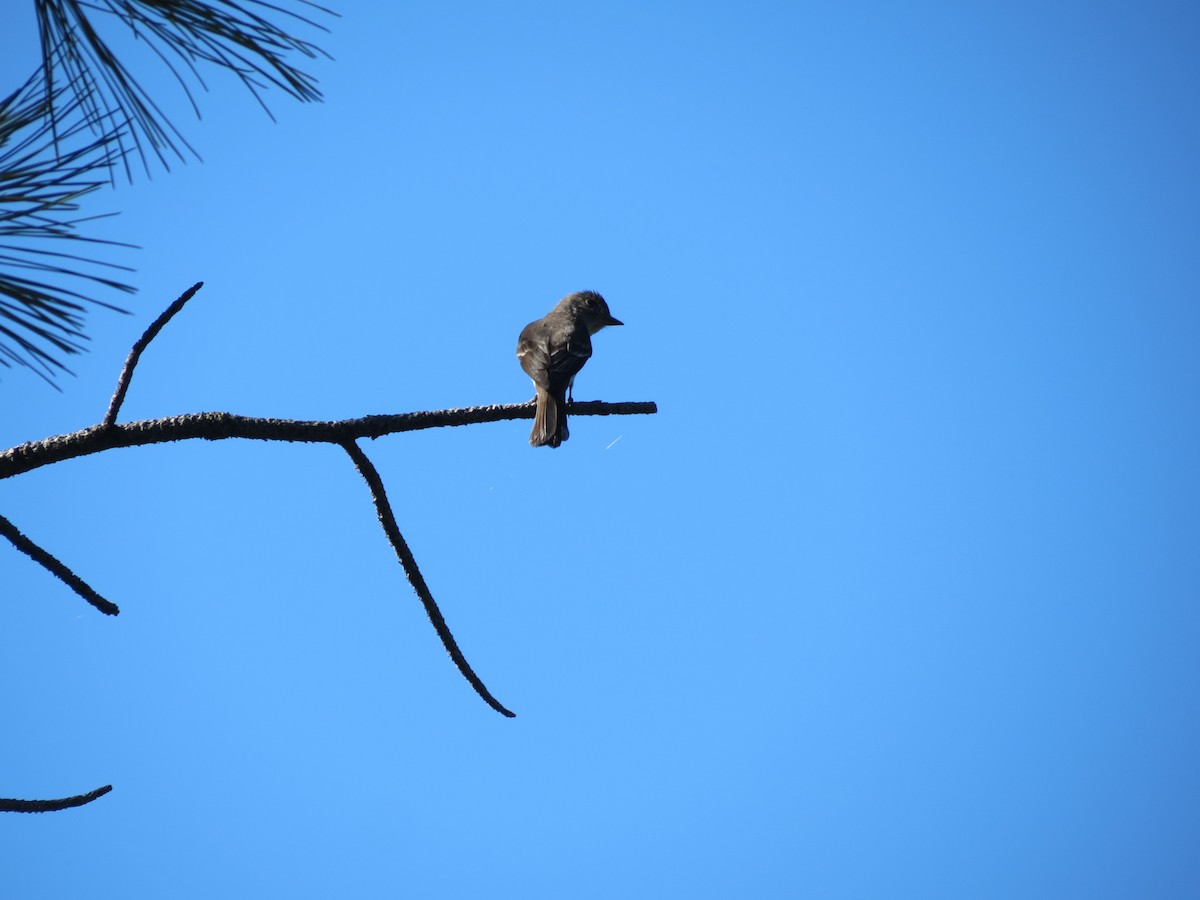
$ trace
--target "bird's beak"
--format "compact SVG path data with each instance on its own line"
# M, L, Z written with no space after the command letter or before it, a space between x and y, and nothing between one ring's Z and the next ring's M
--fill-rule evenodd
M615 318L610 315L606 323L604 323L608 326L621 326L625 324L623 322Z

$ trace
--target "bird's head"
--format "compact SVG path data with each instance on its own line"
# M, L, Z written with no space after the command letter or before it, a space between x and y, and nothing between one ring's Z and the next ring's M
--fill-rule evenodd
M590 334L594 334L606 326L625 324L612 316L605 300L600 294L593 291L581 291L573 294L566 298L566 302L572 310L579 321L585 324Z

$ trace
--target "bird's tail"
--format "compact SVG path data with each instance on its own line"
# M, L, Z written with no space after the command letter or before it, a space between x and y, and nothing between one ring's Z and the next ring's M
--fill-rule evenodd
M569 437L565 405L565 396L557 396L538 387L537 392L535 418L529 441L530 445L534 447L544 446L557 447Z

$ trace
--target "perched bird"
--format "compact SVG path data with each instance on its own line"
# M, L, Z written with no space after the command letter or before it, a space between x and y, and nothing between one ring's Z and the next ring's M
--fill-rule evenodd
M591 336L606 326L624 324L611 315L603 296L591 290L571 294L560 301L546 316L527 325L521 332L517 347L517 355L523 369L533 381L536 391L536 412L529 442L534 447L546 445L557 447L569 437L566 404L575 377L592 353Z

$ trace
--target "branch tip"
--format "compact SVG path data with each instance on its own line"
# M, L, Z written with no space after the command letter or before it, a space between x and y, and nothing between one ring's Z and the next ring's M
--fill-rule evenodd
M0 535L6 538L18 549L61 580L76 593L104 614L114 616L119 614L118 606L100 595L63 563L23 534L10 520L0 514Z
M85 805L106 794L112 790L112 785L106 785L87 793L64 798L44 800L32 800L0 798L0 812L12 812L37 813L57 811Z

